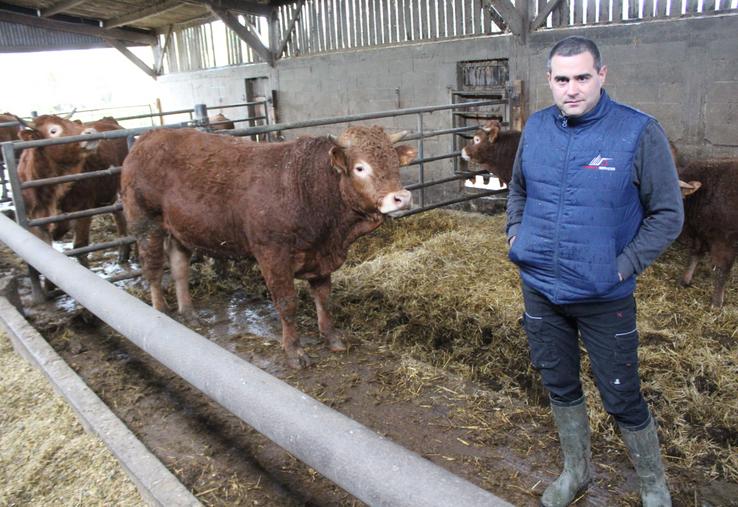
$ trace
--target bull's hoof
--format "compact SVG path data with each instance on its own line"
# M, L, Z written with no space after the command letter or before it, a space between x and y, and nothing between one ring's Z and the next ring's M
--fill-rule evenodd
M182 312L178 312L180 322L191 328L200 328L204 327L207 323L193 310Z
M715 309L721 309L724 303L723 298L717 298L713 297L711 301L711 306Z
M691 280L692 279L688 280L684 278L681 278L679 281L680 286L684 287L688 287L691 286Z
M300 349L292 353L288 353L288 357L287 362L288 366L293 369L300 369L308 367L311 365L311 361L306 353L301 349Z
M344 343L340 338L338 333L335 333L330 336L326 336L325 339L329 349L332 352L346 352L347 348Z

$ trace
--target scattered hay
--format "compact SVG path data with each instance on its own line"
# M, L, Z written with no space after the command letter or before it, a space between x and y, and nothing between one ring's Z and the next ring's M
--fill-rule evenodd
M144 503L139 494L118 463L101 441L84 431L72 411L61 397L55 394L41 373L29 365L14 353L7 337L3 335L0 339L0 370L2 374L0 385L0 398L3 406L0 415L0 505L105 505L136 506Z

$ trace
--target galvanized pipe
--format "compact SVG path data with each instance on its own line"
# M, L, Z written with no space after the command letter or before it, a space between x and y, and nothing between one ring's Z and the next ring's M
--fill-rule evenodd
M65 250L63 254L69 257L73 257L89 253L118 247L135 243L136 241L135 237L131 236L127 236L115 240L86 246L74 249Z
M176 110L157 113L135 115L123 117L116 117L117 122L126 120L151 118L168 115L183 114L190 114L195 110L191 109L183 109L181 110ZM248 102L236 104L214 106L213 109L225 109L239 107L243 107L265 103L267 101L257 101L253 102Z
M489 174L488 170L480 170L478 171L473 171L464 173L460 173L449 177L431 181L424 184L412 184L404 187L408 190L414 190L420 188L422 186L426 188L432 186L470 178L478 175Z
M33 227L70 220L120 211L124 208L120 202L117 202L113 205L72 212L31 220L27 222L27 227Z
M500 189L498 190L488 190L482 191L476 194L450 200L434 204L423 208L419 208L401 212L393 213L392 216L396 218L401 218L434 209L475 199L488 196L504 193L508 191L507 189Z
M21 189L33 188L87 179L104 176L110 176L122 173L122 166L112 166L107 169L55 177L37 179L21 183Z
M425 185L424 150L424 137L423 132L424 128L423 121L423 117L422 113L418 113L417 122L417 131L420 136L418 145L419 173L420 207L425 208Z
M53 282L81 304L158 361L255 429L360 500L372 506L510 506L507 502L375 433L364 426L318 402L306 394L273 377L105 281L53 249L5 217L0 215L0 239L26 261L40 270Z
M241 136L248 136L282 130L286 130L366 120L395 116L399 116L445 110L471 105L478 106L491 104L495 101L479 101L470 103L412 108L334 117L290 123L275 124L268 126L253 127L237 129L227 131L230 135ZM132 129L116 130L84 135L63 137L63 138L26 141L17 141L10 143L16 150L75 142L105 139L115 139L132 135L139 135L157 128L180 128L190 126L190 121L177 124L166 125L162 127L141 127Z

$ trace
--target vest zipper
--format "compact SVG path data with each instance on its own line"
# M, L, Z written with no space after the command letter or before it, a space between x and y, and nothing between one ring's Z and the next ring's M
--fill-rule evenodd
M572 138L572 132L567 132L568 136L566 153L560 188L559 200L556 224L554 263L554 278L555 282L554 289L554 304L559 300L560 283L559 272L560 272L559 257L560 250L559 239L565 189L567 180ZM562 120L562 126L567 127L568 119L565 115Z

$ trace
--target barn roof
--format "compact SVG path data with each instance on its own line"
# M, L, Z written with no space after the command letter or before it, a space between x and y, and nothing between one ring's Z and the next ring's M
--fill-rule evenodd
M217 18L216 11L227 11L237 14L268 16L274 7L292 3L292 0L82 0L12 0L0 2L0 53L68 49L84 49L97 47L149 45L154 44L158 34L166 32L169 28L209 21Z

